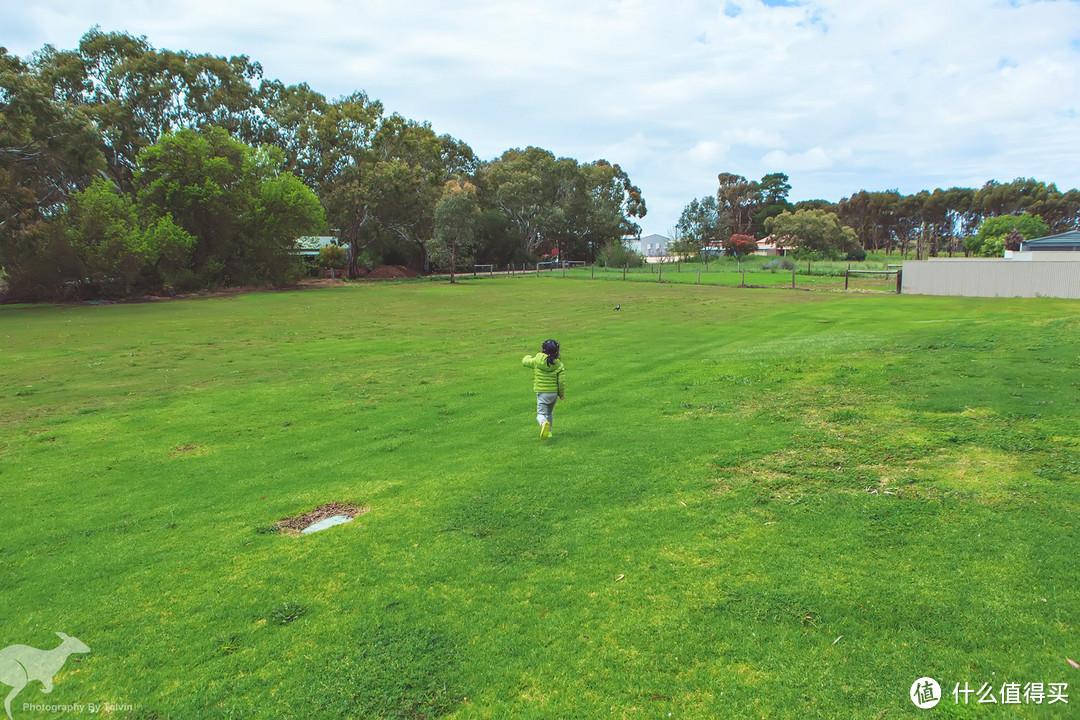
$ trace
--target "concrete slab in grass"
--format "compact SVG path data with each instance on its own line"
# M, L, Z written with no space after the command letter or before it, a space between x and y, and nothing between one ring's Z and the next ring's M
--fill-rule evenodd
M354 518L344 515L335 515L319 521L301 530L301 534L309 534L330 528L334 526L350 522Z

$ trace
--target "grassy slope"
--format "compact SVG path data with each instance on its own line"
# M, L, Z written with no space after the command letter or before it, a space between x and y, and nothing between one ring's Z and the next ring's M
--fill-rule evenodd
M1077 558L1080 449L1075 413L1080 394L1080 313L1075 302L832 295L517 277L453 287L428 283L354 287L139 305L0 309L0 513L0 643L53 647L58 629L81 638L94 651L64 668L50 697L26 688L16 702L70 702L133 702L140 717L458 716L463 717L860 717L914 714L907 688L923 674L954 682L1079 682L1062 658L1079 659L1080 562ZM517 362L549 335L562 341L571 384L549 443L537 440L529 375ZM333 499L371 506L355 523L302 539L259 532L276 520ZM1019 714L1066 717L1061 704Z

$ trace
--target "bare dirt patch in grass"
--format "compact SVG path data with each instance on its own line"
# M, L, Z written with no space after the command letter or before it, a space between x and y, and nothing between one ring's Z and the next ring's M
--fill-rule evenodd
M192 443L185 443L173 447L168 456L173 459L186 459L202 457L208 454L212 451L205 446L199 445Z
M297 535L304 529L319 521L338 515L342 515L353 519L368 512L371 508L358 506L350 503L332 502L317 507L310 511L283 519L274 524L282 534Z

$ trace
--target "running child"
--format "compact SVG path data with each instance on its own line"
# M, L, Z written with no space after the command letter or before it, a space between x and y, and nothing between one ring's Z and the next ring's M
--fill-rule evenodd
M542 343L542 351L533 356L526 355L522 360L522 366L534 369L533 389L537 396L537 420L541 427L540 434L541 439L546 439L551 436L553 420L553 409L557 399L563 399L565 390L565 366L559 358L559 343L551 338Z

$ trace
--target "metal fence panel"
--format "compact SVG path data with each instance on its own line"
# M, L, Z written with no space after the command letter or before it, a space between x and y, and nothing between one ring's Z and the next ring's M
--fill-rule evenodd
M1001 259L945 259L925 261L907 261L903 263L902 292L906 294L941 295L976 297L1047 297L1080 299L1080 252L1075 259L1046 261L1035 260L1020 262Z

